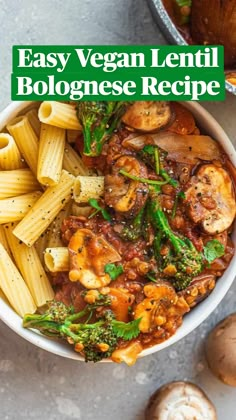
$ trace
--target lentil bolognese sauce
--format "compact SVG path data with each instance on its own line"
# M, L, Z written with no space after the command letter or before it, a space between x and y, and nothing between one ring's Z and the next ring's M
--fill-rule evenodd
M143 349L162 342L173 335L182 322L183 316L211 293L217 280L227 268L234 253L234 247L230 237L236 209L234 185L236 172L228 157L217 142L209 136L201 133L191 112L179 103L153 102L124 103L118 119L113 111L104 124L104 116L110 103L83 103L79 106L78 115L84 134L77 137L74 147L88 169L92 171L92 178L98 175L104 181L104 191L87 197L86 202L76 204L76 210L63 220L61 228L61 238L69 256L68 270L50 274L55 292L55 301L46 313L55 314L47 319L48 325L41 323L42 315L38 315L35 323L26 316L23 323L27 327L37 328L44 334L60 336L66 340L89 361L98 361L109 356L113 361L133 364ZM60 324L60 331L56 329L55 323ZM107 132L115 119L112 130Z

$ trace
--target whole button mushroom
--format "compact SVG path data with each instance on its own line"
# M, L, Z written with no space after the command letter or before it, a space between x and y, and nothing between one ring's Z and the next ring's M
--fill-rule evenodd
M236 386L236 313L230 315L220 322L210 333L207 339L206 346L206 356L209 367L214 375L218 377L222 382L231 386Z
M203 391L197 386L189 382L177 381L179 382L172 382L163 386L154 393L151 397L145 413L145 419L148 420L217 420L217 414L214 406Z

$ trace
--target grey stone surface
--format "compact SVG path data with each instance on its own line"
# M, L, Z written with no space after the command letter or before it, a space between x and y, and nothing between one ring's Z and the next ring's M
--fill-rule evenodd
M156 388L165 383L177 379L187 379L201 385L217 407L219 420L236 420L235 407L236 389L223 385L211 375L206 366L203 351L204 339L207 333L216 322L235 310L236 305L236 282L214 312L202 325L180 342L167 349L138 361L134 367L129 368L122 365L109 364L87 365L55 356L35 347L16 335L0 322L0 420L13 420L31 419L42 420L92 419L101 420L144 420L143 411L149 397ZM0 65L0 111L10 102L11 45L16 44L156 44L165 42L154 22L144 0L103 0L99 1L85 0L0 0L0 36L1 42ZM225 102L204 104L222 125L234 143L236 141L236 122L235 118L236 98L228 95Z

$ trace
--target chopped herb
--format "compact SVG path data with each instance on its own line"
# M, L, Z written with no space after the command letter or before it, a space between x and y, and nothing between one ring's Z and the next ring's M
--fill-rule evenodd
M112 327L117 337L123 338L125 340L131 340L135 338L139 335L140 332L139 328L139 324L142 318L138 318L138 319L132 321L128 323L127 323L120 321L115 321L117 320L112 321Z
M167 182L168 183L174 187L175 188L177 188L179 185L178 181L170 177L168 173L163 169L160 169L160 174Z
M162 168L162 166L161 162L163 159L163 155L167 156L167 153L161 149L156 145L152 145L151 144L144 146L144 147L140 153L142 159L150 166L154 169L157 175L161 175L164 180L171 185L176 188L180 184L175 179L171 178L167 171ZM149 156L145 156L145 154L147 155ZM162 185L164 184L159 184Z
M205 258L210 265L216 258L219 258L224 255L225 249L224 245L217 240L215 239L214 239L210 241L205 244L203 252Z
M152 274L147 273L146 276L150 281L157 283L157 280L155 278L155 276L154 278Z
M123 170L120 170L119 173L128 178L132 179L132 180L144 183L151 185L164 185L168 183L168 181L163 181L153 180L146 178L139 177L132 175L129 173Z
M124 272L123 267L124 266L120 265L116 266L116 265L112 263L107 263L109 264L106 264L104 269L105 273L109 274L111 280L115 280L118 276Z
M153 155L155 147L156 149L157 147L156 145L156 147L150 144L149 145L145 145L143 149L144 152L150 154L148 155Z
M183 192L185 191L179 191L181 192L177 192L179 193L177 194L179 198L185 199L186 197L185 193Z
M99 212L101 212L102 215L105 220L110 221L111 221L111 217L109 213L103 208L99 205L97 200L92 198L88 200L88 202L90 206L96 209L97 210L88 217L89 219L93 217Z

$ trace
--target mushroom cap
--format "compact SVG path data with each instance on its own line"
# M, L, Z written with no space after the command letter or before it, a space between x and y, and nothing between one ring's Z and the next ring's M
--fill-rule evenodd
M127 125L137 130L142 131L149 132L158 131L169 123L171 119L172 114L170 106L168 102L162 101L137 101L132 104L127 110L123 116L122 121Z
M186 201L189 205L189 217L196 223L201 223L205 233L214 234L222 232L230 227L235 217L236 207L233 184L229 175L223 168L211 164L207 164L201 166L196 175L191 180L191 185L185 193Z
M161 387L151 396L150 400L145 412L145 419L148 420L217 420L217 414L214 406L203 391L197 386L189 382L179 381L176 382L172 382Z
M230 315L220 322L210 333L207 339L206 344L206 357L209 367L214 375L218 377L222 382L231 386L236 386L236 313Z
M131 217L132 218L136 216L144 206L148 196L148 188L146 184L138 181L127 178L120 174L120 170L123 169L131 175L136 177L147 178L148 176L147 169L144 163L132 156L124 155L117 159L112 168L112 174L105 175L105 187L104 202L110 207L127 218Z

